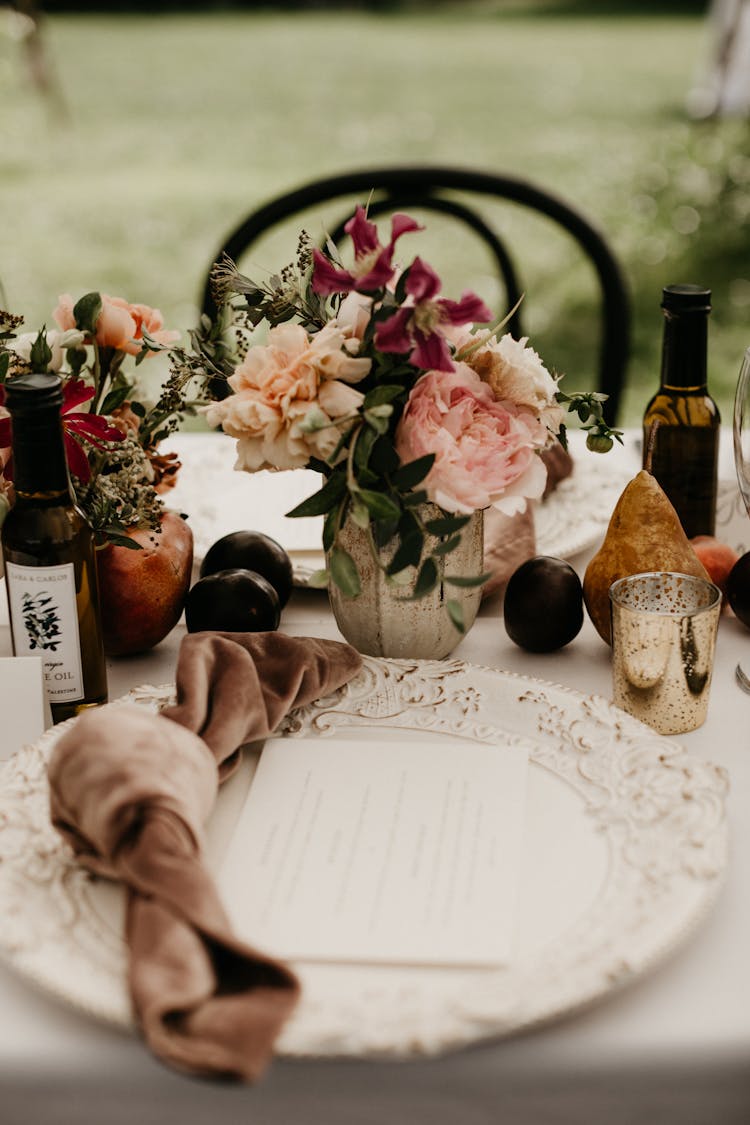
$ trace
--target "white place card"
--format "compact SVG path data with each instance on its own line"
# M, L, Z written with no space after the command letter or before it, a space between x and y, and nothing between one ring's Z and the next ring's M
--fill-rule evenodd
M423 741L400 739L397 731L384 731L382 741L311 738L272 740L266 744L219 875L219 885L234 925L247 941L278 956L296 960L490 966L507 963L513 952L525 810L527 754L511 746L477 744L438 735Z
M36 656L21 657L0 657L0 714L2 718L0 726L0 760L7 759L25 744L34 743L39 739L48 725L44 686L42 659Z

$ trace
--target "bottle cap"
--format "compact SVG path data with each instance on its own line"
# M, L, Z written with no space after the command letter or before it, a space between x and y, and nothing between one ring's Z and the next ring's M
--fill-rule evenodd
M675 284L664 287L661 306L665 311L676 312L711 312L711 290L702 286L690 284Z
M16 415L36 412L40 409L55 407L59 409L63 400L61 376L53 373L39 373L33 372L8 379L5 384L6 399L4 403L12 415Z

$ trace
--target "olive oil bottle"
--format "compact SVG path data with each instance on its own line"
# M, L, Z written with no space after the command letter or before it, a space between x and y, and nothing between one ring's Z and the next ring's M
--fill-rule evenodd
M687 538L715 533L720 412L707 387L707 331L711 302L711 290L695 285L680 284L664 287L662 303L664 323L660 388L648 403L643 420L643 465L650 470L676 510Z
M38 655L42 657L46 692L54 724L107 700L107 680L100 619L93 531L76 503L68 474L61 417L62 389L59 375L35 373L12 378L5 384L6 406L11 416L15 501L0 531L14 654L18 656Z

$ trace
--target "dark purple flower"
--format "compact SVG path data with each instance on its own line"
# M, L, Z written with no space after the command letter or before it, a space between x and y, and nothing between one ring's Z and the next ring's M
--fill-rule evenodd
M397 213L392 216L390 242L384 246L380 242L376 225L368 220L363 206L358 206L353 217L345 225L345 232L351 237L354 249L355 262L351 271L336 267L327 256L317 249L313 250L313 267L312 287L315 292L324 296L355 291L369 293L386 287L393 278L395 271L392 261L395 245L401 234L422 229L417 222L405 214Z
M426 370L453 371L454 367L448 343L441 330L443 325L457 326L491 320L493 314L476 294L466 291L458 302L438 296L441 286L440 278L431 267L417 256L406 274L405 291L411 301L376 326L375 345L381 352L401 354L409 353L409 361L416 367Z

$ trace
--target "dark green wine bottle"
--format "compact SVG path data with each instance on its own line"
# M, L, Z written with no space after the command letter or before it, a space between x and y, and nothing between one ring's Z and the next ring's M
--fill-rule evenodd
M650 470L676 510L687 537L715 534L720 412L707 387L707 331L711 302L711 291L700 286L683 284L664 287L662 303L664 324L660 388L648 403L643 420L643 465Z
M6 404L11 416L15 502L4 521L0 531L14 654L18 656L36 655L42 658L46 692L55 724L107 699L107 680L100 617L93 531L75 502L66 463L61 415L62 387L59 375L35 373L15 377L6 383Z

